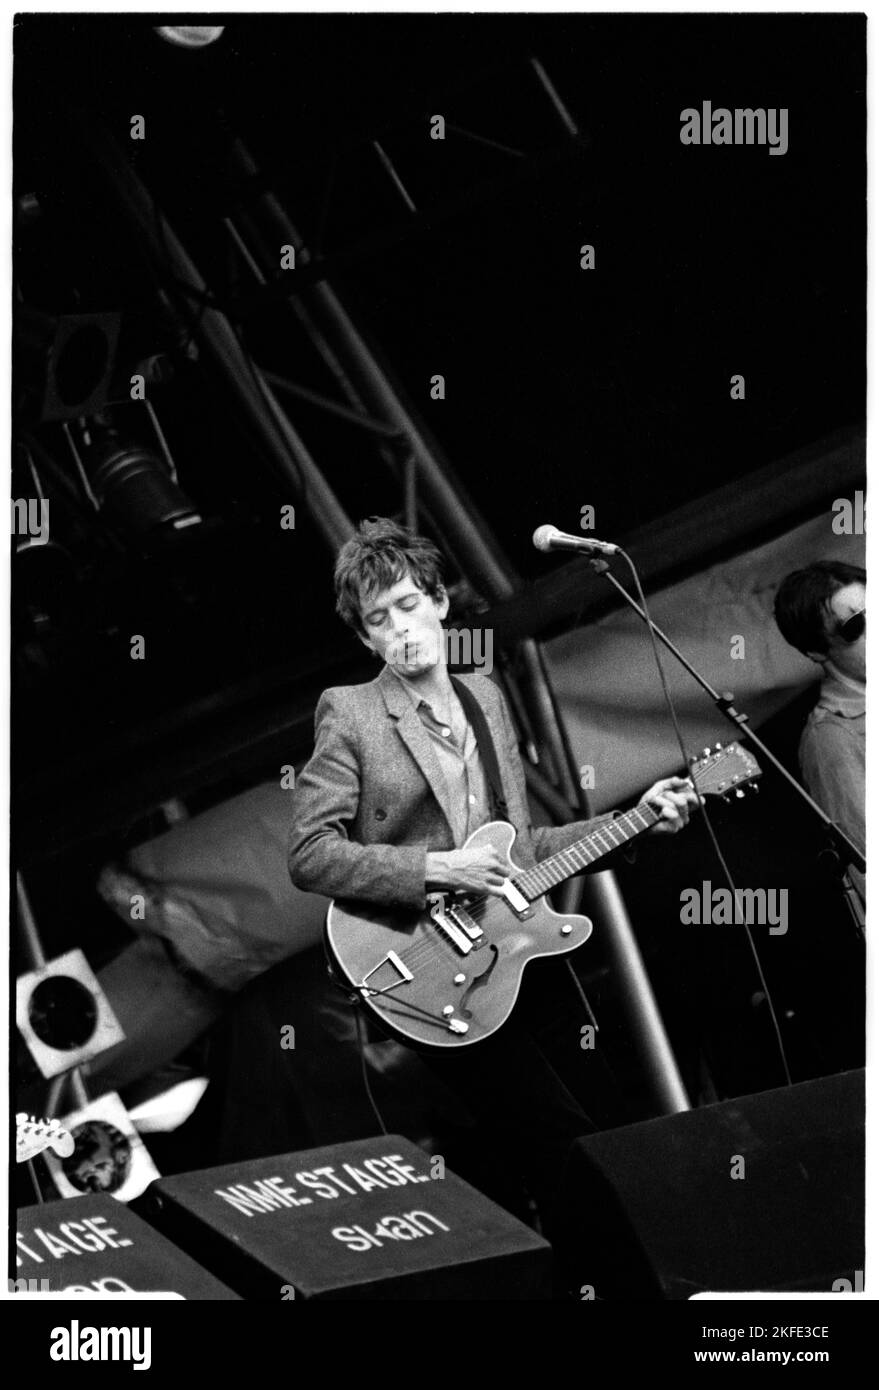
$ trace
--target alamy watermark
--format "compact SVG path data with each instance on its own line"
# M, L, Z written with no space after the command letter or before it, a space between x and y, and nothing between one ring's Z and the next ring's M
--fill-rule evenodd
M49 501L41 498L19 498L11 500L11 530L13 535L26 536L34 545L45 545L49 538Z
M784 155L788 148L788 108L720 108L712 109L711 101L702 101L701 109L687 108L680 112L681 127L680 134L681 143L687 145L768 145L770 155Z
M487 676L491 674L493 667L493 628L442 628L442 639L437 638L431 633L420 635L414 640L405 636L390 641L385 648L385 659L389 664L405 669L408 665L414 669L437 664L440 653L440 639L444 649L446 664L454 666L472 667Z
M151 1364L151 1327L102 1327L81 1326L79 1320L73 1319L68 1326L57 1326L51 1329L49 1355L53 1361L132 1361L132 1370L149 1370Z
M681 903L680 920L683 925L752 925L769 926L769 935L785 935L788 929L788 889L736 889L734 895L731 889L723 887L712 889L711 881L702 881L701 888L688 888L681 891L680 898Z

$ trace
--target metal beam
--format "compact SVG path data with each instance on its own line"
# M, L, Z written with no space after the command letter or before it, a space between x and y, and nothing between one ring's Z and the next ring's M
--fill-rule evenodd
M260 367L261 374L268 383L282 392L291 395L370 433L391 441L399 441L403 437L395 427L362 414L302 385L293 382L279 374Z
M354 526L268 385L244 350L227 316L213 307L204 307L194 316L188 303L185 312L192 317L193 332L200 338L209 353L218 372L246 414L275 471L296 499L303 498L315 523L335 551L354 533ZM79 115L85 143L106 176L108 187L148 259L160 285L174 276L188 284L204 301L209 289L182 242L160 211L112 136L86 116Z

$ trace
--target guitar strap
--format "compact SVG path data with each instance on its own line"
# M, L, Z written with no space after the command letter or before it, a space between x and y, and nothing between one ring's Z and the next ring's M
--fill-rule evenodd
M498 759L493 739L483 710L477 698L465 683L453 675L451 680L467 717L473 729L494 805L494 817L510 822L509 813L504 795Z

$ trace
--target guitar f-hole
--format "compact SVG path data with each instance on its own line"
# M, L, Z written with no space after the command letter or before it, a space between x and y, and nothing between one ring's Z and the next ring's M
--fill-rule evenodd
M488 948L492 956L490 963L479 975L473 978L461 997L458 1011L464 1018L472 1018L472 1012L467 1006L468 999L476 990L487 984L499 958L499 950L495 944L489 943Z

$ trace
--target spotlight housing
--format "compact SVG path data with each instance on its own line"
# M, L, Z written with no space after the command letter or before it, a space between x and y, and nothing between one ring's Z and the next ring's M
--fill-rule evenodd
M225 26L174 25L175 26L155 26L155 32L164 40L176 46L192 49L197 49L205 47L216 41L223 34Z

